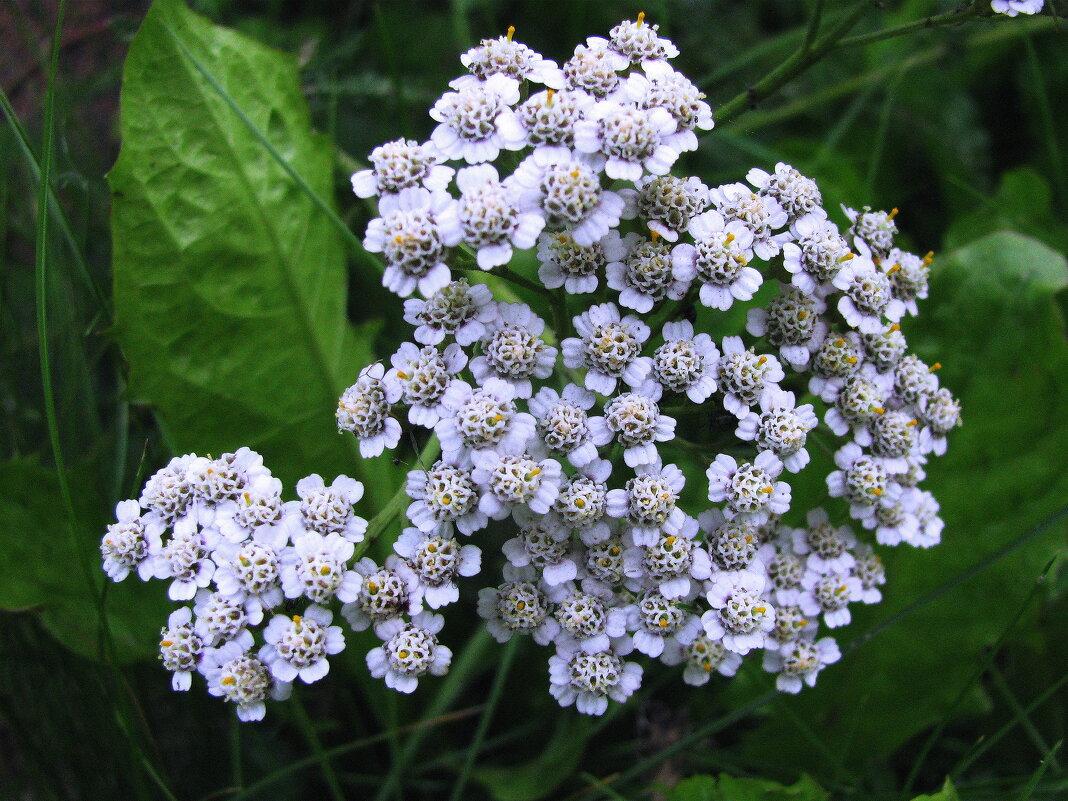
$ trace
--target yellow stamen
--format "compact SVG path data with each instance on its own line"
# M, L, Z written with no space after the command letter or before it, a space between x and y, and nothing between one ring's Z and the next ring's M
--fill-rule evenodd
M732 233L727 233L726 237L725 238L725 244L728 244L735 240L736 236Z
M516 607L518 611L522 611L525 609L526 605L525 601L520 600L516 603Z
M918 425L918 420L914 419L905 424L910 427Z
M552 105L555 92L555 90L551 88L547 89L547 96L546 105ZM560 241L563 241L562 237Z
M840 347L845 346L846 342L844 338L838 338L834 343L835 347Z
M525 475L525 480L529 481L540 474L542 472L541 468L535 467Z
M846 358L846 360L849 364L853 365L857 364L858 360L859 359L855 356L850 356Z
M658 624L661 628L665 628L669 625L669 621L663 618L661 618Z
M669 547L673 545L677 538L674 536L668 536L665 540L665 544Z
M580 176L580 171L576 168L569 174L572 178L576 179Z
M503 420L503 415L502 415L498 413L494 416L493 421L494 423L498 423Z
M656 242L660 237L660 233L654 229L650 229L650 237L653 242Z
M640 11L637 16L637 27L641 27L644 23L645 15L645 11Z
M398 657L401 659L407 659L411 653L407 649L403 649L398 652Z
M291 619L294 623L299 624L303 621L302 620L301 616L297 615L293 615Z
M929 251L922 259L923 264L929 266L933 262L934 258L934 251Z
M244 492L242 496L246 504L247 505L251 505L251 502L252 503L250 494L248 492Z
M850 252L838 258L837 262L842 263L848 261L855 258L855 254Z
M900 264L895 263L886 273L888 276L893 274L902 269Z
M759 614L765 614L767 610L765 606L759 606L761 607L755 607L753 611Z
M871 409L874 413L878 415L882 415L885 413L885 409L882 407L871 407Z
M900 330L901 328L899 324L895 323L888 328L889 332L896 332Z
M512 42L514 34L516 29L514 25L510 25L507 29L507 41Z
M579 498L575 500L574 504L577 508L582 509L586 506L586 502L583 498Z
M929 372L934 372L940 369L941 369L942 366L940 362L936 362L931 366L929 368Z
M880 497L883 495L884 491L882 488L873 488L871 491L875 496Z
M761 491L768 495L773 494L774 490L772 486L767 486L761 489Z
M229 686L235 685L236 681L235 677L231 675L227 675L221 679L221 684Z
M767 356L762 356L758 359L757 363L758 365L762 365L766 363L767 361Z
M805 320L809 316L809 312L806 310L800 310L798 313L798 318L801 320Z
M895 218L899 212L899 209L895 206L887 216L887 220L891 220Z
M319 573L323 576L331 575L332 569L330 566L325 565L320 568Z
M377 582L372 581L368 583L368 591L373 594L378 592L379 586Z
M397 376L403 380L407 380L409 377L407 373L403 371L399 370L397 372Z
M168 640L164 640L160 642L160 646L163 647L169 647L173 645L173 641Z
M436 544L434 543L430 543L427 545L427 549L429 553L436 553L438 549Z

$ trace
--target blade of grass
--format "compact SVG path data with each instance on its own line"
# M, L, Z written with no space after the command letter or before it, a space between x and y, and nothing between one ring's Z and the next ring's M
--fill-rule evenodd
M991 748L1020 723L1019 718L1015 718L1005 724L996 732L988 738L984 738L975 743L971 748L950 772L950 778L956 782L957 778L966 771ZM1028 715L1040 707L1060 690L1068 684L1068 672L1048 687L1023 709L1024 714Z
M484 711L480 719L474 736L467 749L465 759L461 771L450 796L450 801L460 801L476 759L491 721L520 642L520 637L513 637L506 645L497 668Z
M481 625L464 646L426 712L426 717L436 717L441 715L455 702L466 683L472 679L479 667L485 664L485 653L493 639ZM397 790L402 790L401 778L409 763L417 752L426 734L425 729L415 729L409 737L403 748L399 759L393 762L386 778L375 797L376 801L384 801Z
M959 708L992 664L994 659L1007 641L1009 636L1043 586L1045 578L1055 560L1050 560L1035 581L1031 589L993 645L962 687L952 702L947 708L941 720L931 732L913 763L908 774L902 793L902 799L909 799L915 782L926 759Z
M1038 115L1044 141L1048 152L1054 180L1062 207L1068 206L1068 178L1065 174L1065 168L1045 80L1031 36L1024 30L1022 36L1024 42L1031 82L1034 88L1038 109Z
M399 728L385 731L323 750L323 755L329 759L366 748L388 740L392 736L430 728L470 717L482 711L482 704L433 718L428 718ZM243 801L254 796L281 781L305 769L318 764L318 756L312 755L291 762L243 788L234 788L229 791L233 793L229 801ZM200 800L204 801L218 794L214 793Z
M312 752L312 756L319 765L325 783L334 801L345 801L345 797L330 759L323 748L321 741L308 714L300 698L295 695L290 700L293 715L304 739Z
M89 290L100 311L110 320L111 316L110 302L106 294L94 277L76 240L67 215L60 203L51 182L42 182L41 171L41 163L34 152L27 133L1 86L0 88L0 104L33 179L38 183L38 192L41 193L41 184L47 191L47 205L63 237L80 276Z
M1051 755L1051 749L1012 691L996 664L991 664L990 669L990 676L994 685L1005 699L1012 711L1014 719L1017 720L1038 751L1040 755L1050 755L1051 764L1056 771L1060 772L1061 767L1055 756Z
M1049 767L1055 760L1055 754L1060 748L1063 742L1059 741L1048 752L1044 758L1019 797L1019 801L1029 801L1033 794L1035 789Z
M175 32L168 26L164 25L164 29L174 42L181 53L212 88L249 131L271 156L293 180L301 190L338 230L352 251L360 260L380 273L384 271L382 264L364 249L360 240L333 209L305 180L285 159L202 62L198 59Z

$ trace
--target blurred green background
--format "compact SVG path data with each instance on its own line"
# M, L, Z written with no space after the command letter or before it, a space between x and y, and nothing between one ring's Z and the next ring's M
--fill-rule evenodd
M847 655L800 697L777 697L755 660L733 681L689 689L672 669L651 669L639 700L596 721L559 708L547 692L547 652L528 642L502 649L480 631L470 586L448 614L445 641L457 654L451 674L401 698L368 676L362 657L374 638L354 634L328 680L298 689L296 702L271 706L263 724L238 726L232 712L201 691L175 695L153 655L169 607L162 585L105 585L96 546L113 509L174 453L256 447L287 483L309 472L354 474L368 485L365 516L389 499L413 454L409 448L362 464L332 428L335 399L363 364L390 354L405 333L396 299L381 289L377 271L331 215L360 237L370 210L350 195L347 176L375 145L401 135L425 139L433 126L425 111L460 71L459 53L515 24L517 38L560 62L588 35L601 35L640 6L603 2L248 2L217 0L160 3L139 34L149 3L78 0L67 5L55 82L54 153L45 253L47 346L58 425L50 430L43 391L34 270L54 2L16 0L0 6L0 83L10 104L0 134L0 423L0 798L446 798L462 774L465 798L902 799L938 791L950 776L961 799L1068 799L1065 763L1068 582L1063 571L1068 493L1068 347L1065 342L1068 224L1068 23L1046 17L986 18L873 42L874 33L957 8L953 2L888 0L869 9L839 48L767 99L711 132L680 167L714 186L785 160L819 181L827 205L897 207L903 246L936 253L930 298L906 328L910 343L964 402L964 422L926 482L944 506L945 542L931 551L889 551L886 602L860 611L838 638ZM745 91L799 46L814 2L661 0L643 8L682 51L675 64L706 91L713 110ZM822 456L795 482L794 497L819 498L827 459ZM857 4L826 0L824 30ZM740 329L738 313L715 325ZM502 700L486 712L495 681Z

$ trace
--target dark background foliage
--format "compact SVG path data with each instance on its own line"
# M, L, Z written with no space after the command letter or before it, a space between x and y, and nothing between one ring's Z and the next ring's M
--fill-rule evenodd
M159 585L105 585L95 548L116 501L129 496L171 453L257 447L288 482L308 472L356 474L368 484L367 516L387 502L405 468L387 457L360 464L331 427L333 400L362 364L390 353L405 330L370 261L330 219L334 213L358 236L370 213L348 190L347 176L375 145L401 135L425 139L433 124L424 112L459 70L458 53L512 24L521 40L560 61L587 35L600 35L638 8L605 2L193 2L196 18L174 2L161 3L131 49L119 119L122 66L149 4L82 0L69 4L59 54L47 267L47 339L58 424L50 428L42 388L34 266L41 146L55 3L18 0L0 6L0 83L17 119L0 128L0 448L0 797L33 799L118 797L199 799L248 797L442 798L465 776L464 798L669 797L675 799L905 799L953 780L961 799L1068 798L1064 758L1066 580L1061 569L1068 495L1068 353L1064 329L1068 206L1068 36L1059 19L983 19L874 42L854 38L763 102L712 131L682 166L711 184L740 180L748 168L788 161L820 182L828 205L898 207L904 246L937 254L930 298L905 332L922 358L943 363L942 381L963 399L965 423L928 479L948 522L940 548L887 553L887 598L840 633L846 656L801 697L777 697L755 663L731 681L694 691L669 669L649 670L641 699L596 721L559 709L546 691L546 653L527 642L502 649L479 630L469 589L447 617L446 641L458 655L448 679L423 682L415 697L399 697L368 677L362 657L372 640L355 635L328 680L298 691L298 701L270 707L265 723L243 726L198 688L179 696L152 656L168 608ZM813 2L661 0L644 8L683 51L675 63L705 90L714 110L744 92L799 45ZM871 9L850 35L861 37L956 7L940 0L891 0ZM820 498L827 459L823 453L795 485L795 497ZM204 169L190 154L222 143L232 158ZM266 139L258 140L194 64L199 63ZM147 176L171 170L174 192L152 194ZM292 166L330 211L324 214L270 150ZM736 315L701 322L720 334L740 327ZM853 4L827 0L828 21ZM54 432L65 458L60 472L50 442Z

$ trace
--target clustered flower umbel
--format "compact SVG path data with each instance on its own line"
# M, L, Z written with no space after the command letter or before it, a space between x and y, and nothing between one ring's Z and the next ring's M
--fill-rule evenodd
M346 643L340 618L355 632L371 628L382 644L366 654L367 669L394 690L412 692L422 676L446 673L452 653L440 640L444 608L458 601L460 580L482 573L484 547L500 547L503 571L478 592L478 612L497 641L525 635L548 649L548 688L561 705L594 715L634 694L643 679L639 656L679 666L688 685L735 674L745 656L759 652L781 691L795 693L840 656L834 639L819 632L849 623L851 604L880 601L885 569L871 544L929 547L941 539L938 501L919 486L928 456L945 452L947 434L960 423L960 406L929 365L909 353L899 322L926 297L930 261L896 245L896 212L845 208L845 230L830 219L817 184L787 164L749 171L746 182L715 187L669 174L672 166L714 123L703 93L668 64L678 50L640 15L579 46L561 67L507 36L485 40L460 59L471 73L453 81L430 115L438 124L428 142L399 140L380 146L351 181L359 197L376 197L380 215L368 225L366 246L386 259L384 285L401 296L413 336L387 361L365 367L337 404L338 429L355 436L365 459L397 446L404 426L429 429L442 445L440 457L407 473L407 525L382 564L355 552L367 525L353 510L363 490L353 479L309 477L297 484L299 500L282 502L280 484L248 449L216 459L181 456L148 480L140 499L121 502L101 546L108 576L169 579L171 599L182 602L161 635L161 659L181 690L197 672L247 720L262 717L265 697L284 697L293 681L315 682ZM557 330L525 302L496 300L481 276L510 262L516 250L533 250ZM789 478L810 465L810 439L821 418L839 441L827 485L833 508L805 508L792 493ZM716 341L689 321L728 309L749 303L745 332ZM708 510L687 511L680 503L696 453L706 454ZM778 280L777 292L759 306L752 301L765 282ZM694 411L710 423L686 441Z

